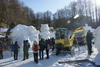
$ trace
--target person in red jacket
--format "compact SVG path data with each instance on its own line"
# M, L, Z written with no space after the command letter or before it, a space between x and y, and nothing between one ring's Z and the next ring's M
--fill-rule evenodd
M3 47L0 41L0 59L3 59L3 50L2 49Z
M33 45L32 46L33 53L34 57L34 60L37 64L38 62L38 57L39 45L38 46L37 41L34 41Z
M78 38L77 36L78 43L81 47L82 44L82 37L80 35Z

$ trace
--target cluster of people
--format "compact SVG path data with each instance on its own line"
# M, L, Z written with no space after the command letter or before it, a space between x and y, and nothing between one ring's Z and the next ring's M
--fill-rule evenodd
M29 55L28 50L30 47L30 43L29 45L28 40L24 40L23 43L23 58L24 56L23 60L28 59ZM15 43L11 45L11 51L15 52L14 53L14 60L18 60L18 49L21 47L19 46L17 41L15 41Z
M92 50L92 40L94 37L93 38L93 33L89 30L88 29L86 36L86 42L88 50L88 55L91 55L93 51ZM85 45L84 41L82 37L77 37L78 45L83 46L81 45Z
M54 38L44 40L42 37L39 42L39 43L36 41L33 42L32 48L34 60L37 64L38 62L38 57L39 55L39 60L43 60L44 58L44 50L46 53L46 59L49 59L49 51L51 48L53 52L54 48L55 40ZM29 57L29 51L28 53L30 46L30 45L28 41L29 40L24 40L23 43L23 60L30 58ZM87 33L86 37L88 50L88 54L91 55L92 51L92 47L91 42L92 44L93 35L90 31L90 29ZM17 40L15 43L10 46L14 48L10 48L12 49L10 50L14 52L14 60L18 60L18 50L20 47L18 44ZM3 54L1 53L5 50L2 49L3 47L0 41L0 55L2 60L3 58ZM78 44L81 45L82 43L82 38L78 37L77 40L78 40Z
M50 39L43 40L45 39L41 38L41 40L40 40L38 45L36 40L35 42L34 40L34 45L33 43L32 47L34 58L34 60L37 64L38 62L38 54L39 56L39 60L43 60L44 58L44 49L46 52L46 59L49 59L49 49L52 49L52 52L54 50L54 46L55 42L54 38ZM39 54L38 52L39 50Z
M51 48L53 52L54 48L55 40L54 38L44 40L42 37L39 42L39 43L36 41L33 42L32 48L34 59L35 62L38 63L38 57L39 55L39 60L43 60L44 58L44 51L45 51L47 56L46 59L49 59L49 51ZM24 40L23 43L23 62L24 60L29 58L29 51L30 45L28 41L29 40ZM11 44L11 52L12 50L11 54L13 51L14 55L14 60L18 60L18 53L20 46L19 46L17 41L16 40L14 44ZM2 57L3 59L3 55L2 52L4 51L1 51L2 46L0 43L0 54Z

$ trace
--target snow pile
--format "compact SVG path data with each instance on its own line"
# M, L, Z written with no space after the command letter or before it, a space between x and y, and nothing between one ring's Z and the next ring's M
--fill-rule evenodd
M94 60L97 54L97 51L95 47L93 45L93 51L92 55L88 55L87 48L87 46L80 46L82 47L76 48L74 49L77 50L77 49L79 50L75 52L75 55L72 56L68 54L69 55L67 55L61 60L62 62L65 61L70 61L83 60L87 59L91 61L95 61ZM80 66L85 67L96 67L94 65L89 62L81 62L77 63L76 62L72 63L67 63L63 64L65 63L61 64L61 67L82 67ZM78 49L80 48L81 50ZM97 58L99 58L98 56Z
M0 32L7 32L8 28L0 28Z
M94 43L94 45L97 49L97 51L94 51L98 54L94 57L93 63L94 61L96 65L100 65L100 59L97 57L100 57L100 26L95 29L95 30L90 27L91 26L86 25L85 27L86 33L89 29L92 33L93 32L94 39L92 40ZM92 44L92 46L93 46L93 45Z
M48 24L41 24L40 32L41 30L40 35L40 37L44 39L50 39L50 35L49 28Z
M54 28L52 27L50 27L50 38L53 38L51 37L55 38Z
M38 32L35 28L36 27L30 26L29 26L18 24L20 25L18 25L12 29L11 30L10 32L12 32L10 35L10 36L12 39L13 43L15 43L15 41L18 41L18 43L20 47L20 51L23 51L23 42L24 40L28 40L31 46L32 46L33 41L36 40L38 41L39 30Z
M38 42L39 37L38 37L40 32L36 30L36 28L32 26L29 26L29 38L31 42L35 40Z
M94 30L94 38L95 36L94 40L94 44L97 49L98 49L98 53L100 54L100 26L98 27Z
M8 28L0 28L0 36L1 38L5 38L6 34L5 32L7 32Z
M86 34L89 29L92 33L94 30L91 26L88 26L88 24L85 24L85 25L84 27Z

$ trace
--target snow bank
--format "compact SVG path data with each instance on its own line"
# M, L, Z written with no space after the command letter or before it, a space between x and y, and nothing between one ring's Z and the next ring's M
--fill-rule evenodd
M31 42L35 40L38 42L39 37L38 37L40 32L38 30L37 31L35 27L31 26L30 25L28 31L29 29L29 38Z
M41 34L40 32L40 37L46 40L47 39L49 39L53 37L55 38L54 28L53 27L49 27L48 24L41 24L41 29L40 27Z
M55 38L55 34L54 29L53 27L50 27L49 31L50 29L50 38L53 38L51 37Z
M0 28L0 32L7 32L8 28Z
M41 24L40 32L41 30L40 35L40 37L46 40L46 39L50 39L50 35L49 28L48 24Z
M9 31L12 32L9 37L11 37L14 44L16 40L17 42L18 40L18 43L21 48L22 51L23 47L23 42L24 40L28 40L31 46L33 42L35 39L38 43L39 37L39 33L40 35L40 37L44 39L49 39L53 37L55 38L54 29L55 28L51 27L49 28L48 24L41 24L40 32L41 31L40 33L37 29L36 31L36 28L33 26L29 26L18 24L20 25L18 25Z
M100 55L100 26L95 29L92 28L86 24L84 28L87 34L88 29L89 30L93 33L94 39L91 41L94 41L94 45L97 49L97 53L96 51L97 54L93 61L93 63L94 61L96 65L100 65L100 59L98 58Z
M30 26L29 26L18 24L20 25L18 25L12 29L11 30L10 32L12 32L10 35L10 36L12 39L13 43L15 43L15 41L18 41L18 43L20 47L20 51L23 52L23 42L24 40L28 40L31 46L32 46L33 41L36 40L38 41L39 30L38 32L35 28L36 27Z
M95 36L94 40L94 44L97 49L98 49L98 53L100 54L100 26L98 27L94 30L94 38Z
M94 30L91 26L88 26L88 24L85 24L85 25L84 27L86 34L89 29L92 33Z

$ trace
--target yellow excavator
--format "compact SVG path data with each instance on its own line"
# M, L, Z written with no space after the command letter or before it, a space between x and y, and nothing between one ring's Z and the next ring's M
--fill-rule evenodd
M57 48L56 55L58 55L59 54L61 50L67 50L71 51L71 49L74 45L74 41L77 40L74 38L78 38L76 37L81 36L85 44L86 40L85 36L86 36L85 32L84 27L80 27L78 28L73 32L71 33L73 34L69 35L69 31L65 28L57 28L56 31L55 36L56 34L55 44L56 50Z

